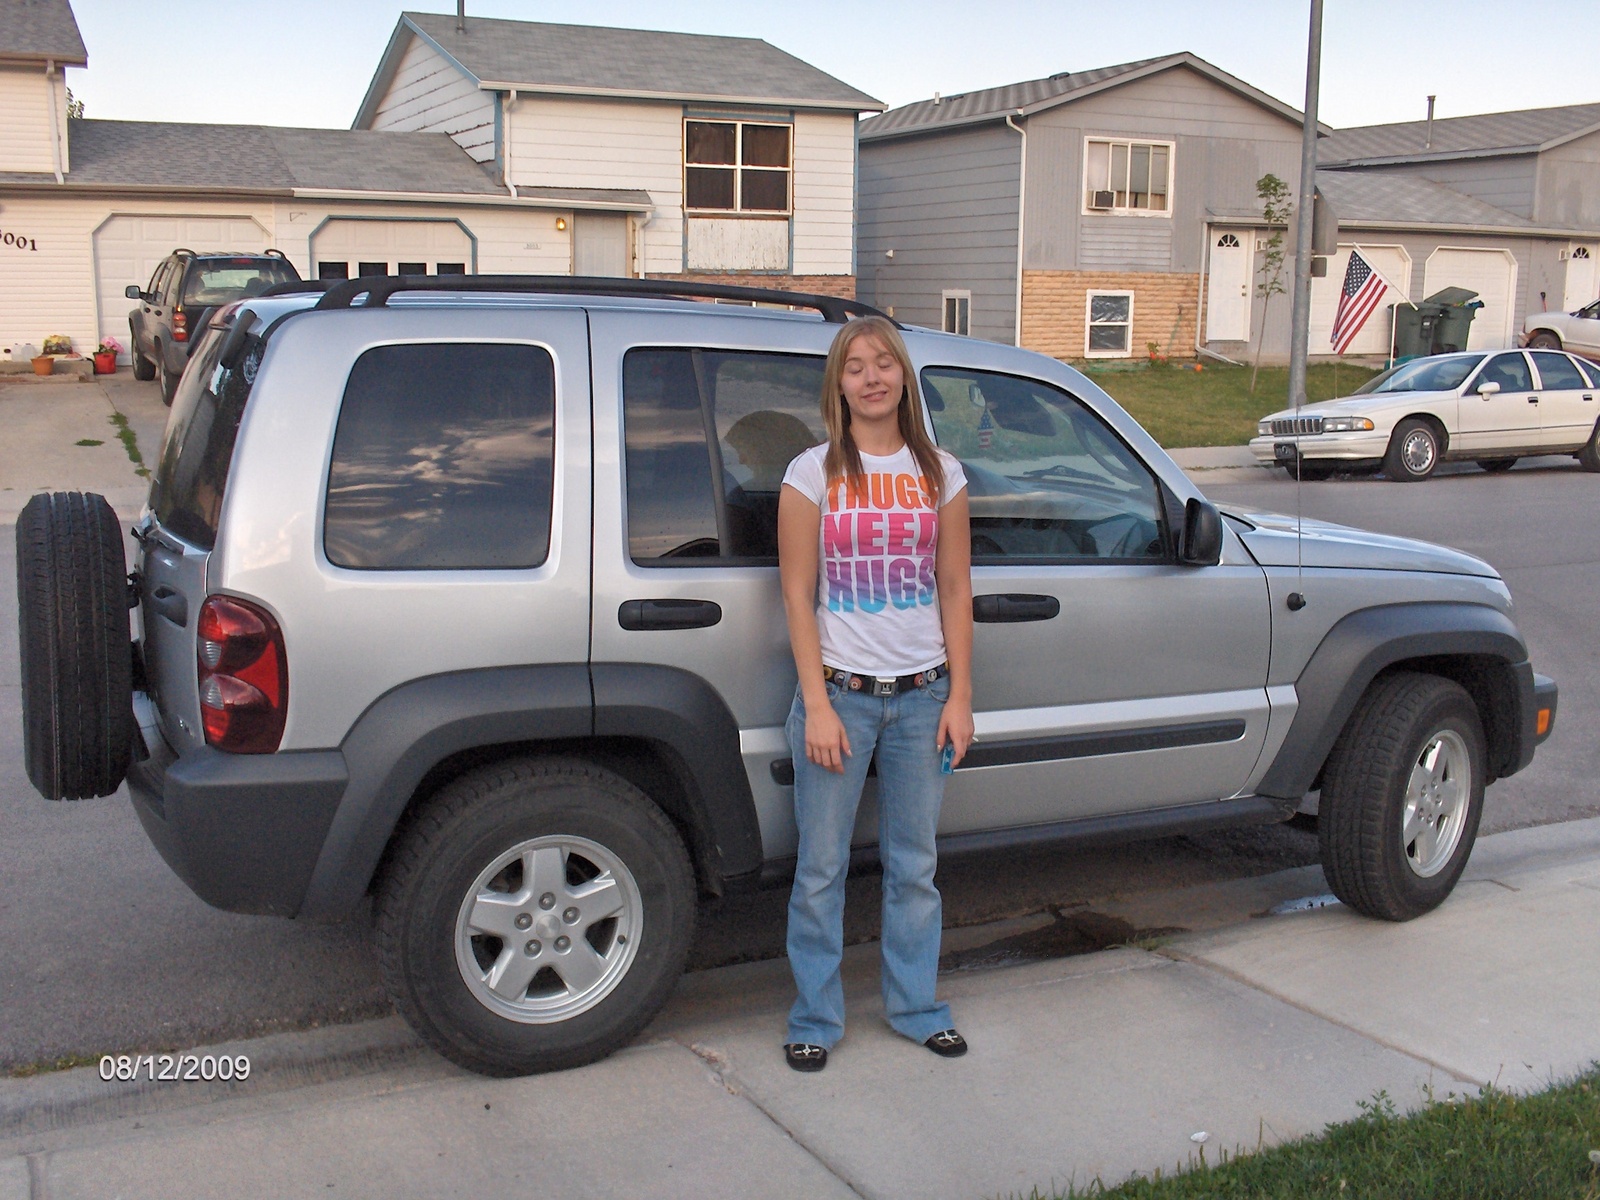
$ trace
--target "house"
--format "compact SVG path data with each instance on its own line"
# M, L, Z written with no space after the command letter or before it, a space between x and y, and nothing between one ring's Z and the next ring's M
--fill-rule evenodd
M1273 232L1263 220L1255 182L1270 172L1294 187L1298 182L1302 114L1192 54L1177 54L906 105L862 122L858 292L905 320L1017 344L1068 359L1205 355L1234 361L1288 358L1291 307L1287 294L1266 302L1262 255ZM1311 356L1331 354L1331 327L1350 254L1357 246L1392 289L1347 352L1381 357L1389 352L1393 304L1421 300L1447 286L1467 286L1485 301L1471 329L1473 347L1512 345L1525 313L1593 291L1594 230L1600 226L1600 105L1434 122L1431 147L1421 123L1341 131L1320 125L1318 187L1336 219L1339 247L1311 288ZM1294 255L1292 228L1282 246Z
M852 294L856 113L883 109L881 103L759 40L406 14L401 17L351 130L73 119L61 68L87 66L87 53L68 0L0 5L0 347L67 333L81 350L108 336L128 340L126 285L145 282L172 249L282 251L307 278L434 272L692 276Z

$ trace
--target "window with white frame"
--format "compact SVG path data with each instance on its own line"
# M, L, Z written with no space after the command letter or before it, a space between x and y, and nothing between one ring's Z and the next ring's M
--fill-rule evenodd
M966 336L970 335L970 318L971 296L970 290L953 290L947 289L942 292L943 302L942 328L945 332Z
M1086 138L1085 157L1085 211L1104 212L1170 216L1174 146L1170 143Z
M690 211L786 214L791 210L792 127L784 124L686 119L684 128L685 206Z
M1092 291L1087 294L1085 357L1126 357L1132 353L1131 329L1133 293L1128 291L1108 292Z

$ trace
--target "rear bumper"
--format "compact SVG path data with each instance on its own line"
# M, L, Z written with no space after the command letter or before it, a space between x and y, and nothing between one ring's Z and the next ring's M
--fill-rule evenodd
M129 769L128 782L136 811L154 846L174 871L203 901L229 911L293 916L298 912L334 813L349 780L341 751L288 752L269 755L233 755L202 747L177 758L161 738L146 730L151 755Z

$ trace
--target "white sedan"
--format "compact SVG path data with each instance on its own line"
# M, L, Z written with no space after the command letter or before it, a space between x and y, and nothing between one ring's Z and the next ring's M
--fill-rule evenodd
M1279 464L1303 479L1326 479L1336 470L1382 470L1391 480L1414 481L1429 477L1441 461L1472 460L1488 471L1508 470L1523 455L1573 454L1588 471L1600 471L1600 366L1564 352L1537 349L1445 354L1409 361L1376 376L1351 396L1275 413L1261 420L1250 448L1259 461Z
M1525 320L1522 345L1537 349L1563 349L1594 358L1600 358L1600 299L1574 312L1545 312L1529 315Z

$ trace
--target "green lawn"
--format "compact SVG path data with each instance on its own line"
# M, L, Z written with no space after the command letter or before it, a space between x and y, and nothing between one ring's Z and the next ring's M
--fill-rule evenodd
M1101 1196L1110 1200L1197 1200L1202 1197L1235 1200L1308 1200L1327 1197L1348 1200L1413 1200L1436 1197L1454 1200L1597 1200L1600 1196L1600 1066L1579 1077L1528 1097L1491 1089L1474 1098L1445 1096L1402 1118L1381 1092L1354 1121L1328 1127L1324 1133L1255 1153L1221 1155L1211 1146L1208 1165L1195 1164L1177 1174L1138 1179L1107 1188L1099 1182L1063 1193L1034 1193L1035 1200Z
M1176 365L1111 370L1076 364L1133 415L1164 448L1244 444L1254 436L1259 418L1288 406L1288 367L1261 367L1254 394L1250 393L1250 368L1204 364L1199 372ZM1347 395L1378 372L1352 364L1315 364L1308 371L1307 392L1310 402Z

